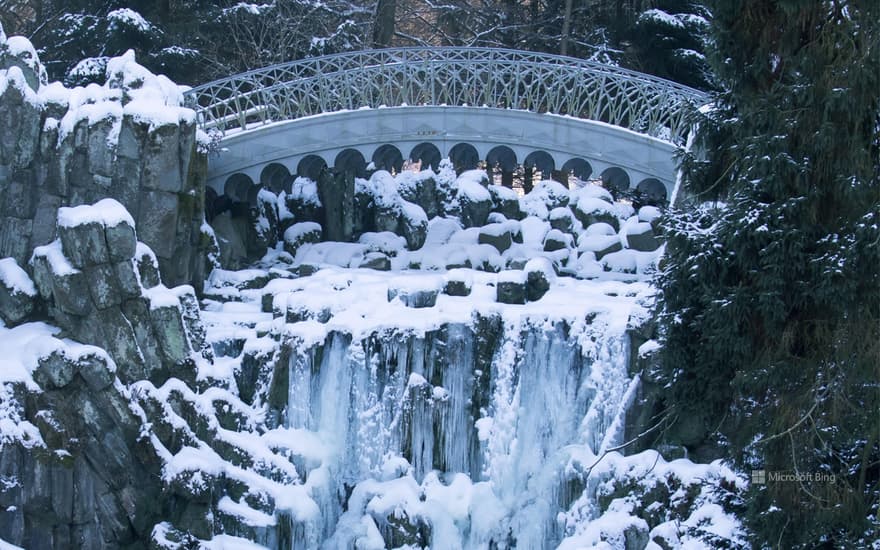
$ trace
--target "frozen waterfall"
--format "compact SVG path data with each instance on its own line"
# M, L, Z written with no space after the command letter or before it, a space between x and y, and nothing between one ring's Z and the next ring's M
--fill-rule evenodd
M594 314L575 322L542 318L475 317L471 323L451 322L421 334L404 329L378 330L358 339L342 331L330 331L322 342L294 347L290 359L287 429L312 432L319 448L309 452L321 460L303 464L305 484L321 512L306 521L293 521L293 548L384 548L389 539L396 546L429 544L432 549L554 548L566 533L558 517L577 495L570 494L572 460L588 461L619 440L618 419L631 380L627 376L629 343L625 330Z

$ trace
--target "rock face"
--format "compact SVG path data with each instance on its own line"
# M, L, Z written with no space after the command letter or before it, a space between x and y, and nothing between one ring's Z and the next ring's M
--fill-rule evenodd
M24 265L32 248L49 243L55 236L55 212L58 207L85 204L110 196L126 206L141 229L140 238L155 251L163 277L172 284L188 283L198 285L205 277L205 256L207 249L202 230L204 215L204 184L207 167L206 154L198 152L194 112L182 107L182 97L176 86L163 77L156 77L137 64L131 52L108 63L108 83L74 93L57 83L47 84L43 67L25 38L0 36L0 120L4 129L0 138L0 257L12 257ZM101 254L100 250L87 249L82 254ZM80 260L77 252L70 259Z
M148 274L149 290L141 278L139 266L152 260L152 255L146 245L137 243L134 222L123 206L113 199L105 199L93 205L59 209L57 226L59 239L35 249L31 263L37 288L55 322L79 341L97 345L107 350L119 367L119 378L128 383L146 379L160 382L172 375L186 379L192 378L189 354L203 351L203 335L187 330L185 314L198 317L198 308L192 287L165 288L155 274Z
M30 409L41 412L27 416L40 430L43 440L35 442L24 441L3 445L0 455L0 475L5 482L0 490L0 503L5 511L0 517L0 537L26 548L144 548L153 524L158 521L160 484L152 482L160 473L161 461L138 437L141 421L130 408L128 402L114 385L113 362L98 349L81 346L74 354L70 348L50 354L41 361L33 376L43 391L31 395Z

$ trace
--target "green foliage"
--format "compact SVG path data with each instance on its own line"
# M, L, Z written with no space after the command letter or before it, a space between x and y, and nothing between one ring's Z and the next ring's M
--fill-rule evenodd
M681 414L700 415L714 438L725 442L741 467L827 476L802 482L771 482L753 487L749 521L760 544L785 547L860 546L876 535L880 480L880 206L880 6L874 0L820 1L719 0L714 7L712 64L725 91L718 95L714 110L701 116L697 145L706 158L684 157L685 184L697 206L687 205L667 217L668 253L660 279L664 348L662 360L669 401Z

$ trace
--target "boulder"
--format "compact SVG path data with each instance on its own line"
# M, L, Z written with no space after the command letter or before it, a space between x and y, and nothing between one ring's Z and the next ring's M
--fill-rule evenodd
M489 185L488 189L490 193L492 201L492 211L502 214L508 219L514 219L518 220L523 218L524 214L520 206L519 197L515 191L506 187L495 185Z
M151 299L149 315L155 336L164 357L170 364L179 364L189 357L191 349L182 317L178 300L171 292L165 291L160 299L156 294L151 295Z
M408 307L413 308L422 308L433 307L436 303L437 297L443 285L443 281L436 277L430 277L419 276L415 277L399 277L390 282L387 293L387 298L389 302L395 299L399 300Z
M140 242L136 244L136 249L134 257L135 266L140 279L140 284L145 288L151 288L161 284L161 279L159 271L158 262L155 255L147 245ZM124 281L122 286L126 287Z
M415 174L405 171L396 178L400 181L399 190L400 196L405 200L415 204L422 208L428 219L442 214L442 204L437 192L436 182L434 176L433 171L426 170Z
M90 313L93 307L90 297L89 284L83 272L74 268L63 254L61 242L57 240L52 243L34 249L32 263L34 276L34 280L42 298L53 303L55 308L64 313L77 316L84 316Z
M647 252L656 250L661 245L655 236L654 232L650 223L646 222L638 222L638 223L630 225L625 228L625 233L628 246L631 250L643 251Z
M607 235L597 234L590 234L586 232L579 237L578 248L579 252L591 252L595 254L596 260L601 260L603 256L622 250L623 248L619 238L616 234Z
M370 252L365 255L363 260L358 267L382 271L390 271L391 267L391 263L390 260L386 254L379 252Z
M572 233L574 226L574 221L572 212L569 208L559 207L550 211L549 216L549 221L553 229L556 229L565 233Z
M350 241L353 235L354 223L354 216L355 178L353 173L339 172L332 170L324 170L319 177L317 188L321 203L324 207L324 216L322 225L326 240L346 242Z
M472 278L471 274L468 270L460 269L454 269L449 271L444 288L444 293L450 296L469 296L472 289Z
M401 234L406 239L407 245L410 250L415 250L421 248L425 241L427 233L428 221L427 215L421 207L415 204L401 200L401 212L398 226Z
M550 288L552 281L555 280L556 274L552 263L546 258L539 257L529 260L524 266L523 271L526 275L526 298L530 301L536 301L543 297Z
M504 271L499 274L496 286L496 299L499 303L512 304L525 304L527 295L526 290L526 274L522 271L509 271Z
M478 244L488 244L493 246L500 254L512 246L513 238L510 229L503 223L494 223L481 227L478 239Z
M458 186L457 197L460 210L460 219L465 227L479 227L485 225L489 214L492 208L492 200L488 189L488 177L483 170L470 170L462 174L455 182Z
M543 250L547 252L551 252L559 250L568 249L572 247L572 236L557 229L551 229L545 237Z
M13 258L2 258L0 262L0 318L10 327L26 319L32 312L34 308L34 301L37 296L37 289L32 280Z
M295 257L297 251L303 244L320 242L323 234L322 227L318 224L314 222L302 222L293 225L286 230L283 237L283 242L284 250Z
M612 226L616 231L620 226L619 220L613 209L613 205L604 199L591 196L581 196L577 202L573 205L572 209L575 216L581 223L583 227L587 227L595 223L606 223Z

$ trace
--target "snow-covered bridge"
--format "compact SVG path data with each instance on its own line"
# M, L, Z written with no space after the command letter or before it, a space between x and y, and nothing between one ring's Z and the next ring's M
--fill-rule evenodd
M378 168L399 170L406 159L435 167L440 158L449 157L458 168L475 167L479 161L509 173L518 165L529 166L548 176L552 171L568 171L580 177L601 178L613 186L641 187L647 191L669 195L675 176L673 154L689 132L688 112L707 101L704 93L675 83L624 69L578 59L521 51L482 48L402 48L355 52L307 59L247 72L197 87L187 93L189 105L196 109L201 128L222 138L222 152L209 160L209 185L217 192L240 196L252 182L279 189L295 174L312 176L326 165L361 173L371 161Z

